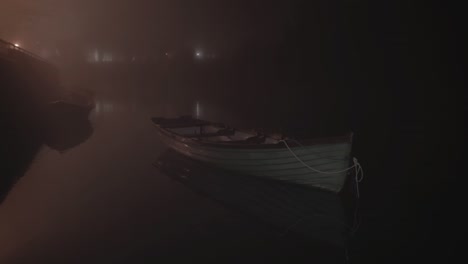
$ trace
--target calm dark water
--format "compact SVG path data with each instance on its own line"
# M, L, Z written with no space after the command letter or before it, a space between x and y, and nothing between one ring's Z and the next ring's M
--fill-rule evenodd
M0 207L0 263L112 263L183 262L252 263L276 261L292 263L346 263L346 250L350 263L372 262L377 263L417 259L427 247L434 224L429 194L439 182L430 176L420 185L423 175L410 160L421 155L424 144L419 123L394 123L384 93L357 100L352 94L365 92L359 89L341 94L339 88L319 89L308 86L293 88L285 81L267 77L272 73L267 71L262 78L246 74L234 74L236 69L208 66L204 67L120 66L84 66L78 69L64 69L64 83L75 83L96 93L97 106L91 117L94 128L93 136L82 144L62 154L43 147L27 172ZM362 216L358 232L352 237L345 235L350 225L351 195L338 196L239 177L194 164L168 151L156 138L150 116L173 116L194 113L197 100L201 106L201 117L244 127L261 127L277 131L290 132L293 136L337 134L350 129L356 132L354 151L367 173L361 188L360 212ZM153 165L158 160L166 165L158 168ZM192 174L185 175L183 168L191 168Z

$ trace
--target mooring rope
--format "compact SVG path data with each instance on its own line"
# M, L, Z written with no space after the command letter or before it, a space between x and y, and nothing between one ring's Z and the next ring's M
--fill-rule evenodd
M322 171L314 168L308 165L296 155L296 154L290 147L286 140L280 140L280 142L283 142L292 155L302 164L306 167L313 171L317 173L326 174L336 174L341 173L352 170L354 167L354 178L356 189L356 195L357 203L359 203L360 193L359 184L364 178L364 171L357 158L353 157L353 165L345 169L338 171ZM351 229L351 234L354 234L357 230L360 224L357 218L357 214L358 210L357 205L356 207L354 217L354 223ZM296 141L299 145L301 144Z
M348 171L354 168L356 168L356 172L361 171L363 171L357 159L358 158L353 158L353 166L347 168L339 171L321 171L317 169L313 168L308 165L297 156L295 152L291 149L289 145L286 141L287 140L280 140L280 142L283 142L292 155L301 163L306 167L315 172L325 174L336 174ZM362 179L359 180L362 181Z

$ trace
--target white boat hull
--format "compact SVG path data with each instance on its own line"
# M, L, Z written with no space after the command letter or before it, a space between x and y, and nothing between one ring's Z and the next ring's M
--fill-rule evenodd
M189 139L172 135L164 132L158 129L162 141L169 147L182 154L197 160L209 163L217 167L232 171L254 176L290 182L303 185L311 186L337 192L341 190L345 182L348 171L345 171L350 165L351 142L331 143L291 147L291 151L285 146L281 148L259 148L253 149L219 148L195 143ZM323 173L317 172L307 167L303 164L290 152L292 151L306 164L316 170L329 173ZM344 171L337 174L329 172Z

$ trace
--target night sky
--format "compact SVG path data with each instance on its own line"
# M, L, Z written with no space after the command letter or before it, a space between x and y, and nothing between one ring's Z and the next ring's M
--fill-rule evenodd
M98 1L8 1L2 1L2 21L0 30L2 37L12 42L20 42L25 48L34 49L40 45L52 47L67 45L75 45L79 48L96 47L139 49L149 53L160 48L176 48L189 46L194 48L198 46L211 48L225 52L231 52L247 42L261 42L265 45L271 45L283 36L285 26L294 22L294 3L273 1L238 1L228 2L208 0L198 1L152 1L148 0L128 1L121 0L113 1L102 0Z

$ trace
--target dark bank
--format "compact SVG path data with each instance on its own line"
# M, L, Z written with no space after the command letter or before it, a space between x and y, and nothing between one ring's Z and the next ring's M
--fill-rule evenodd
M85 104L81 105L66 99L72 96L60 87L58 70L52 65L33 54L10 43L0 40L1 50L0 56L1 72L1 113L2 127L1 127L3 143L1 156L7 158L2 164L1 190L0 195L3 199L10 188L25 172L43 144L47 145L53 149L60 151L64 151L82 142L90 136L92 130L87 117L91 107Z

